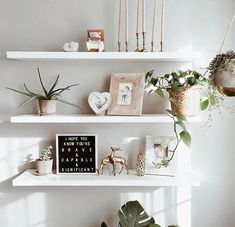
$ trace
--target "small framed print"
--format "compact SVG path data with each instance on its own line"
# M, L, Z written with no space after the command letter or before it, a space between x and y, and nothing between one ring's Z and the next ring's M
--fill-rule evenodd
M110 106L108 110L108 115L141 115L142 113L142 106L143 100L144 86L145 74L143 73L132 73L134 74L126 73L122 73L118 74L112 74L111 79L110 88L110 92L112 96L112 101Z
M154 175L171 176L175 176L176 172L176 157L173 158L169 163L167 167L161 164L163 163L170 159L172 155L171 151L175 148L176 141L175 137L157 136L147 136L146 139L146 146L145 167L145 174L148 175Z
M89 52L103 52L104 50L104 30L100 29L92 29L87 31L87 48Z
M56 154L57 170L57 174L95 174L97 166L97 135L85 134L56 134Z

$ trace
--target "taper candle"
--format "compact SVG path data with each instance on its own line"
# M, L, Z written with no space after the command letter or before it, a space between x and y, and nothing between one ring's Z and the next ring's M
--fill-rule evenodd
M145 32L145 0L142 0L142 32Z
M128 31L129 33L128 29L129 30L128 26L129 22L128 20L129 20L128 16L129 18L128 11L128 0L125 0L125 12L126 26L126 42L128 42L129 36Z
M141 32L139 30L139 18L140 20L139 15L140 11L139 13L140 9L140 1L142 0L137 0L137 22L136 29L136 33L137 33Z
M119 20L118 35L118 41L120 44L121 40L121 22L122 22L121 18L122 4L122 0L120 0L119 9Z
M160 41L161 47L161 51L163 51L164 34L164 29L165 23L164 25L165 17L165 0L162 0L162 4L161 17L161 36Z
M151 40L153 44L154 40L155 32L156 16L156 12L157 4L157 0L155 0L154 5L153 19L152 30L152 40Z

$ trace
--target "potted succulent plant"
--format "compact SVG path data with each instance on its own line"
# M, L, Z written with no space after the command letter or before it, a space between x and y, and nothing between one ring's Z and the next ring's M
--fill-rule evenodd
M210 63L208 68L209 72L209 81L210 79L212 90L214 86L220 93L221 94L225 96L235 96L235 52L233 51L227 51L226 53L218 54Z
M52 146L48 146L48 147L43 149L42 153L40 155L39 159L36 160L37 166L37 175L41 176L46 175L48 175L52 173L53 159L51 157L51 149L53 149L53 147Z
M40 115L47 115L56 114L56 105L57 101L74 106L80 109L81 112L81 107L66 101L61 98L62 93L66 91L69 91L71 87L74 87L79 85L80 84L75 84L69 85L65 87L57 88L60 76L59 74L50 89L47 90L44 85L40 72L39 68L37 68L38 75L41 87L43 91L43 94L40 94L30 91L26 85L25 83L24 85L25 91L21 91L9 87L5 87L10 90L26 96L28 97L26 100L19 104L19 106L20 106L31 100L38 100L39 107L39 111Z

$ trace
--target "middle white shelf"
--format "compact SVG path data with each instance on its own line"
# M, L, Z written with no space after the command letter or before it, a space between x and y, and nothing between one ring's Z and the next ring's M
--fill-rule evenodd
M13 123L172 123L172 119L170 117L165 114L144 114L140 116L107 116L85 115L78 114L62 115L52 115L42 116L30 114L26 115L19 115L13 116L10 118L10 122ZM187 121L191 123L197 123L201 121L201 116L196 116L198 117L189 117L188 116Z

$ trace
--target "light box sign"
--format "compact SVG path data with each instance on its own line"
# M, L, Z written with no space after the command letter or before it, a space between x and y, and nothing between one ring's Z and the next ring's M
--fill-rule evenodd
M89 135L77 134L79 135L71 134L56 134L56 151L57 155L56 159L57 163L57 174L95 174L97 166L97 135Z

